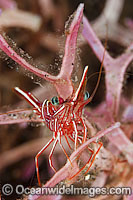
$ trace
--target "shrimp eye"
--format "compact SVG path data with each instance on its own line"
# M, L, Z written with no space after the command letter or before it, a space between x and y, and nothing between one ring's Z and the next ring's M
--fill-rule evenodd
M57 98L59 99L59 104L63 104L64 103L64 99L61 97Z
M57 96L53 96L55 97L52 97L51 101L53 105L59 105L59 100Z
M89 92L86 91L84 96L84 100L85 100L89 99L90 95L89 96Z

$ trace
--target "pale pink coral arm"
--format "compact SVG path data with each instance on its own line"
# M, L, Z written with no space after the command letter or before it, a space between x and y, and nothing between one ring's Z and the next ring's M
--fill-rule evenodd
M122 116L122 122L129 123L133 123L133 105L128 105L124 111L123 115Z
M133 44L132 44L127 48L126 53L122 54L122 55L115 59L110 56L106 50L105 52L105 56L103 62L104 67L106 72L105 74L106 88L107 89L106 94L106 102L112 113L113 113L116 117L119 110L120 97L122 89L122 86L124 78L124 74L126 69L128 65L132 60L133 58L133 54L132 52L133 48ZM104 52L104 48L100 41L92 29L86 17L83 17L83 25L84 25L82 33L84 38L85 38L91 47L95 54L102 63L102 61Z
M118 148L120 152L122 152L125 156L129 164L130 163L132 166L133 164L133 143L130 141L122 130L123 129L118 128L116 132L114 129L111 133L111 134L108 135L109 140Z
M125 134L121 128L118 128L118 129L111 131L107 136L111 143L114 144L119 151L125 154L125 156L129 163L133 165L133 158L132 160L133 154L133 145L132 143ZM85 109L85 115L87 116L88 120L95 122L100 129L103 129L107 127L107 125L111 123L111 121L113 121L111 114L110 116L110 111L108 114L108 109L105 103L103 103L91 113L88 113Z
M11 58L19 64L24 68L32 72L33 73L34 73L38 76L42 78L50 81L54 81L55 77L48 74L49 73L43 72L44 71L38 69L38 68L33 67L32 65L28 63L11 48L2 35L0 35L0 48Z
M82 34L83 36L90 46L95 54L101 62L102 62L104 51L104 47L101 42L96 35L87 19L84 15L83 17L83 29ZM111 62L112 62L112 57L107 53L109 52L105 51L105 55L103 63L104 66Z
M0 0L0 7L7 9L13 9L17 7L16 2L13 0Z
M39 118L33 111L32 109L19 109L17 110L13 110L7 113L4 113L0 114L0 125L9 124L13 124L27 122L42 122L41 118L40 120Z
M4 10L3 10L1 15L0 18L0 28L9 27L22 27L28 29L29 29L36 32L37 31L39 30L42 22L41 17L38 15L33 14L29 12L24 11L17 9L12 10L8 9Z
M80 4L74 16L74 18L70 26L69 30L65 30L68 31L65 46L65 53L63 59L61 70L59 76L60 77L66 80L69 79L70 79L72 71L73 71L73 66L75 61L75 57L77 41L78 32L79 30L83 15L83 11L84 5L82 4Z
M117 58L115 59L107 65L105 65L106 73L105 79L106 83L106 90L107 88L106 95L106 101L109 108L112 109L114 116L117 116L119 110L120 100L123 84L124 79L124 75L127 68L129 64L133 59L133 51L132 53L133 47L133 43L127 48L126 52Z
M55 83L57 90L58 88L58 94L59 92L64 99L65 99L71 95L73 91L73 88L71 80L71 76L73 69L75 60L76 50L77 41L78 33L82 19L83 16L83 12L84 4L80 4L75 14L69 29L67 35L65 46L65 53L63 59L61 70L58 76L56 77L61 81Z
M58 76L53 76L37 68L36 68L30 64L16 53L8 44L2 35L0 35L0 48L11 58L24 68L30 71L40 77L48 81L52 82L55 86L59 95L63 98L65 99L69 97L72 93L73 92L73 88L71 80L70 81L72 71L74 66L73 65L75 58L76 45L78 32L82 19L83 11L83 4L80 4L75 15L70 27L70 32L67 36L65 48L65 54L64 56L61 70Z

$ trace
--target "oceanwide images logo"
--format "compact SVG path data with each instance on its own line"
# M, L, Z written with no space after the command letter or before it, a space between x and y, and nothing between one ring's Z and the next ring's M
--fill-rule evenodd
M22 194L29 195L64 195L62 194L69 195L87 195L90 197L94 197L97 195L131 195L132 193L132 189L129 187L113 187L109 188L103 187L89 187L91 188L85 187L84 188L78 187L78 188L71 185L68 187L67 188L64 184L60 187L39 187L35 188L25 187L22 185L17 185L14 189L12 185L7 183L8 184L3 185L2 190L2 194L8 196L12 194L14 192L18 195L24 195Z

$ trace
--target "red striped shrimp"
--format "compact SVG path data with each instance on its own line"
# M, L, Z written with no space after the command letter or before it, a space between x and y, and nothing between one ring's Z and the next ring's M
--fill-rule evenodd
M26 101L32 105L36 111L36 113L45 123L49 129L53 132L53 136L49 141L38 153L35 158L37 177L39 186L41 186L41 182L39 172L39 167L38 160L40 155L47 149L50 144L54 142L53 146L49 155L49 163L52 169L56 172L56 170L53 165L52 160L52 156L54 151L57 144L58 142L70 163L72 166L72 163L61 141L63 135L65 139L70 149L71 149L71 147L69 143L68 138L74 143L75 150L76 150L78 145L84 143L87 139L88 130L86 125L83 119L83 113L82 113L84 106L88 104L92 99L95 94L99 84L101 75L102 67L102 63L101 65L97 83L95 88L91 96L89 98L89 93L85 91L86 84L87 80L87 76L88 66L85 67L82 78L79 85L78 89L74 92L73 92L72 96L65 100L65 101L60 97L53 97L50 101L46 99L42 103L34 96L30 93L20 89L20 88L16 87L15 86L14 91L21 96L26 99ZM87 164L91 163L86 171L87 174L94 161L97 154L102 146L102 142L99 142L100 145L96 153L91 149L89 148L91 155L88 161L85 166L80 169L77 173L70 178L71 179L78 175L86 166Z

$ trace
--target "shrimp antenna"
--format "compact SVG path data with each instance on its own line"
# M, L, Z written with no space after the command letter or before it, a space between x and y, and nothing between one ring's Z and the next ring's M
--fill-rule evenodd
M105 59L105 54L107 46L107 34L106 37L104 48L104 51L102 60L99 72L99 74L98 78L97 83L93 92L91 95L90 99L89 97L89 102L92 100L96 92L100 82L102 72L104 57ZM107 33L107 32L106 31L106 33Z

